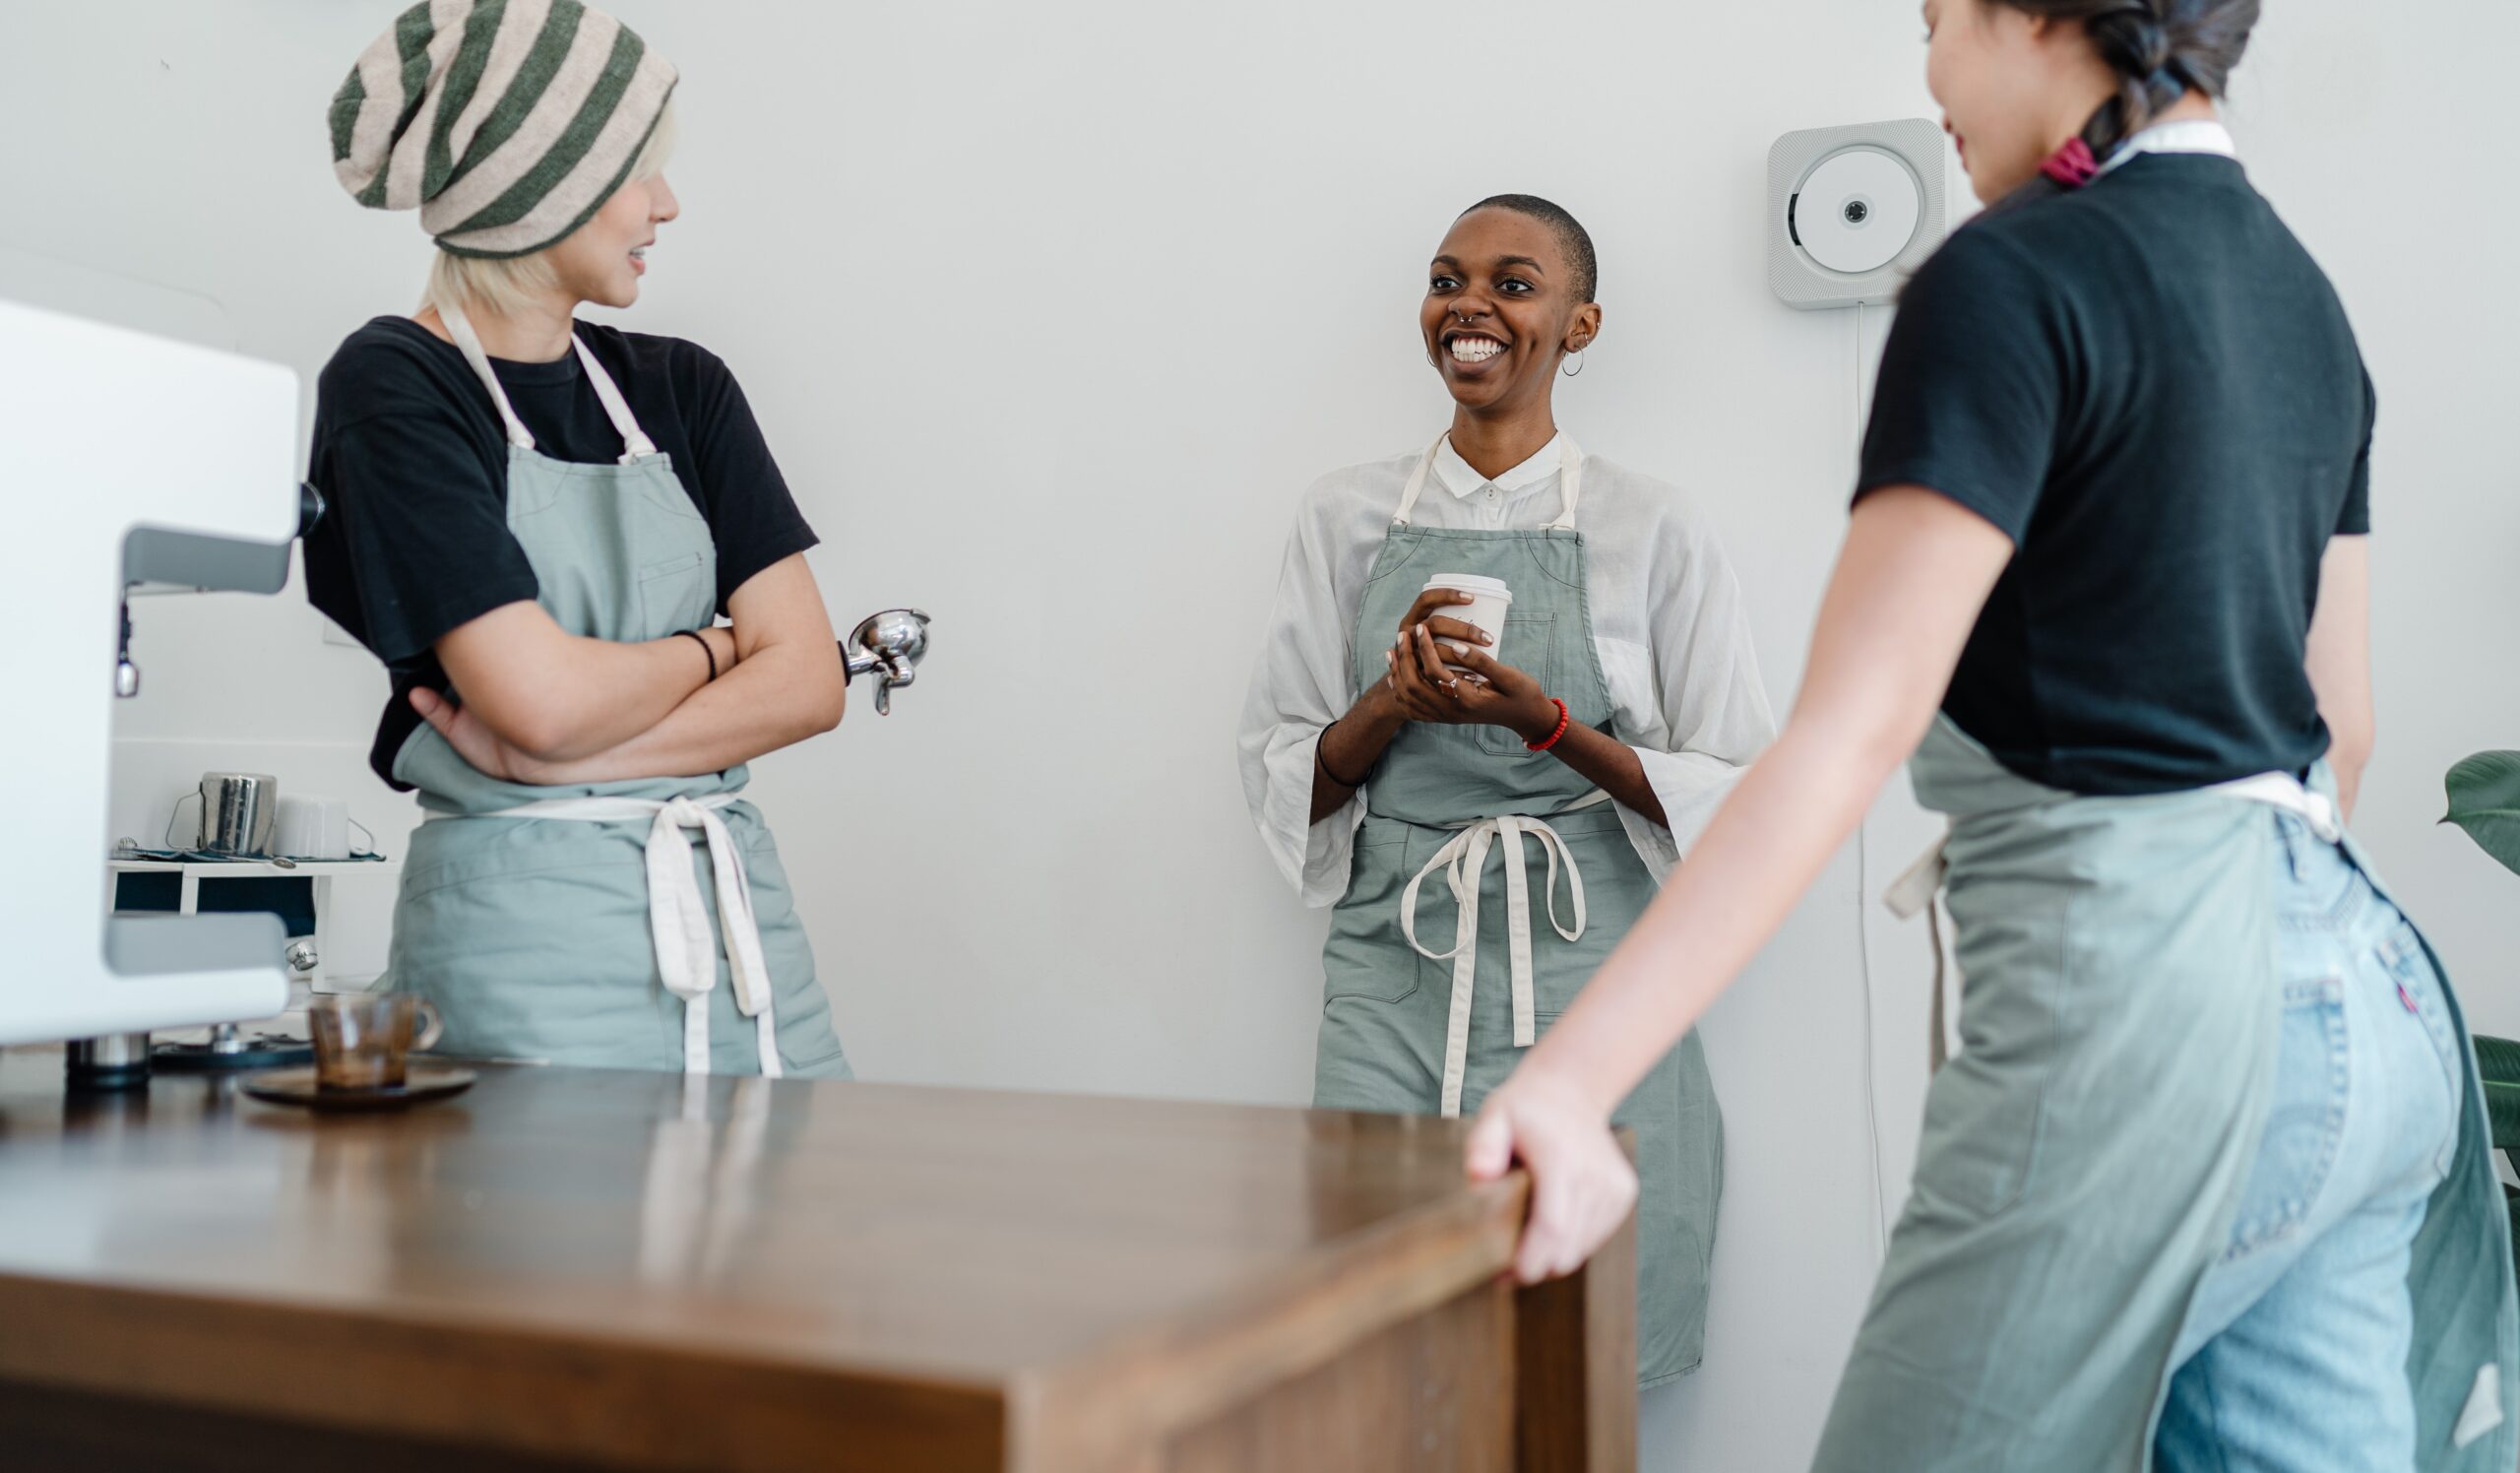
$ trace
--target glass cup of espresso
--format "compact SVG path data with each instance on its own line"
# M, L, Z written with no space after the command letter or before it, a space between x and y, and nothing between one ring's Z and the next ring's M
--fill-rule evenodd
M406 1083L409 1054L431 1047L442 1034L442 1021L432 1004L409 993L320 994L311 1000L308 1013L320 1090L366 1090L399 1088Z

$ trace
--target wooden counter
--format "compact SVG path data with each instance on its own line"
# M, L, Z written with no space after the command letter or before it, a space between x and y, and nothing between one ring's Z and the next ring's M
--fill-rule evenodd
M1500 1282L1524 1204L1521 1179L1474 1189L1461 1178L1459 1122L1217 1106L489 1065L469 1095L395 1117L317 1116L247 1100L226 1084L161 1074L145 1095L64 1098L57 1053L0 1053L0 1464L12 1469L561 1469L1123 1470L1556 1470L1607 1473L1634 1467L1633 1247L1625 1234L1584 1277L1521 1293Z

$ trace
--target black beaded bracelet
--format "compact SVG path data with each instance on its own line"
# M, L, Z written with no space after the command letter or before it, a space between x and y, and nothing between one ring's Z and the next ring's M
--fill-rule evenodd
M691 630L676 631L679 636L691 638L700 645L708 662L709 679L712 683L719 675L719 670L713 648L701 633Z

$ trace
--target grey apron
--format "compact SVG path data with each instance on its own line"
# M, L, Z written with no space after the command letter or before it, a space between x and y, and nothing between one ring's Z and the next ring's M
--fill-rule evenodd
M1911 764L1919 801L1952 818L1945 852L1966 1043L1931 1081L1914 1183L1813 1464L1829 1473L2024 1469L2140 1469L2147 1465L2176 1340L2197 1286L2225 1245L2267 1116L2283 1006L2271 872L2279 834L2263 803L2313 814L2333 797L2322 766L2315 796L2284 778L2139 799L2076 797L2016 776L1943 717ZM2510 1419L2460 1445L2460 1427L2508 1385L2516 1357L2507 1224L2488 1152L2482 1094L2471 1063L2456 1165L2433 1196L2414 1251L2415 1381L2423 1468L2509 1472L2520 1452ZM2383 894L2364 853L2335 823L2328 807L2325 830Z
M774 843L757 810L736 797L749 779L744 765L707 776L541 788L489 778L426 725L399 749L392 771L416 787L429 818L413 836L403 872L385 986L426 995L444 1018L443 1053L595 1066L848 1077L849 1071ZM637 425L615 384L580 339L571 339L583 368L626 447L617 466L563 463L537 453L461 310L441 308L451 335L496 406L508 435L507 522L537 576L538 601L569 633L624 643L663 638L714 619L717 576L713 536L670 466Z
M1606 797L1562 762L1498 728L1408 724L1367 781L1348 890L1336 908L1325 952L1326 1001L1318 1042L1315 1103L1323 1108L1448 1116L1476 1110L1545 1025L1561 1013L1654 897L1657 887ZM1383 655L1428 576L1474 573L1505 580L1514 596L1497 655L1566 702L1573 719L1609 731L1613 714L1591 630L1583 538L1571 526L1580 487L1581 452L1565 440L1560 517L1540 531L1434 530L1408 525L1435 453L1420 458L1362 596L1352 645L1358 691L1384 677ZM1709 1265L1722 1174L1722 1121L1698 1038L1692 1032L1645 1077L1613 1118L1634 1132L1639 1176L1639 1378L1649 1386L1692 1371L1701 1360Z

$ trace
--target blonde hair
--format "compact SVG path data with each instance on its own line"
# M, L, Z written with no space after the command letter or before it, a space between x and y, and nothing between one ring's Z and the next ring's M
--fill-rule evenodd
M558 278L547 248L525 256L498 258L460 255L440 248L434 253L418 310L425 311L451 303L474 313L511 317L529 309L536 298L555 288ZM675 100L669 96L624 182L642 181L663 171L679 135Z

